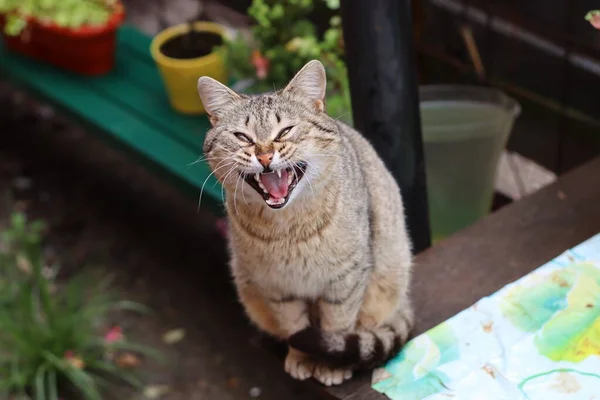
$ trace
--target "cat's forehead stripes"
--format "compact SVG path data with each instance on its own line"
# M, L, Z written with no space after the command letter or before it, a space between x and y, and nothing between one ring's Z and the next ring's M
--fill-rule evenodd
M289 110L281 106L281 99L277 98L277 94L256 96L251 98L247 106L247 112L249 113L246 118L245 126L255 135L258 140L265 141L272 139L273 133L284 120L289 119Z

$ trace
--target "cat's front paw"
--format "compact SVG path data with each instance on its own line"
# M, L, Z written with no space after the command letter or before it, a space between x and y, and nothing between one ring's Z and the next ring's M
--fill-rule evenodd
M284 364L285 371L294 378L300 380L305 380L311 378L313 374L315 368L315 364L310 357L292 348L290 348Z
M313 377L321 383L326 386L339 385L352 377L353 372L351 369L337 368L332 368L324 364L318 364L314 370Z

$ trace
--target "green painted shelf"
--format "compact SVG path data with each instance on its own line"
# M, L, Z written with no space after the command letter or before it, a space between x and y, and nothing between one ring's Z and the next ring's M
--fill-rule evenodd
M0 43L0 73L33 94L39 96L57 106L110 142L168 178L191 195L197 197L205 181L202 204L210 206L216 211L222 212L221 188L205 163L194 163L202 154L202 144L209 125L206 116L187 116L176 113L170 106L159 72L149 52L151 38L130 26L124 26L119 29L115 69L108 75L97 77L86 77L74 75L37 61L10 52Z

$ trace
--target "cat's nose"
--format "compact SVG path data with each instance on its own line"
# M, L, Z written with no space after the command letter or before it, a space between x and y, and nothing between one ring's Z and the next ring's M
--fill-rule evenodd
M265 153L257 154L256 156L261 165L265 166L263 167L268 167L272 161L274 153L272 152L267 152L269 153Z

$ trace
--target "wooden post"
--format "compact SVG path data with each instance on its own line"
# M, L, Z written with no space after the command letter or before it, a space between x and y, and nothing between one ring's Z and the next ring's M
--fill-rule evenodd
M416 253L431 245L426 190L425 168L418 97L418 88L413 39L411 0L341 0L341 8L346 60L348 69L355 127L371 142L398 182L403 196L408 227Z

